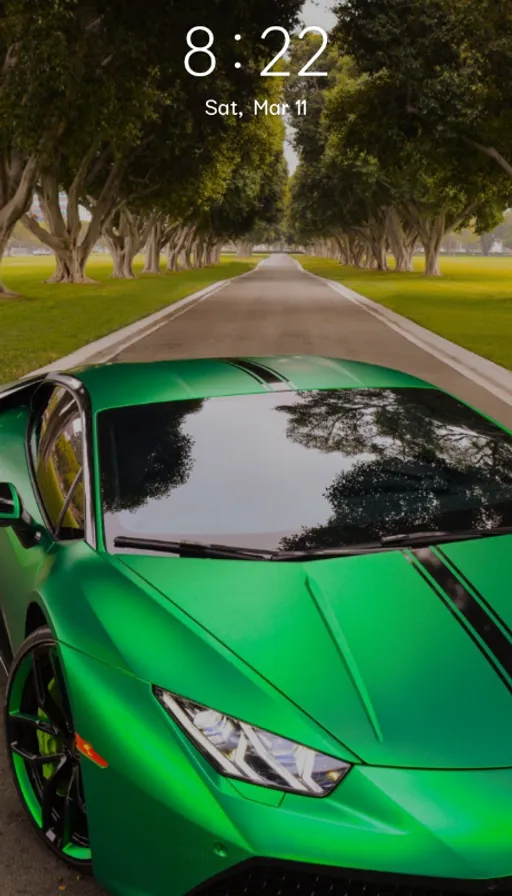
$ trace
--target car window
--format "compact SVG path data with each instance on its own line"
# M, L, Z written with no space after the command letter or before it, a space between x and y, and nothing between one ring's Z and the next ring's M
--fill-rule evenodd
M85 494L83 480L84 438L80 411L76 401L69 391L62 387L56 387L51 393L48 399L43 401L35 417L31 440L32 459L39 492L53 530L61 538L79 538L84 536L85 514Z
M101 412L98 418L100 473L106 536L109 547L117 536L181 539L267 549L301 550L358 545L403 532L430 530L490 529L512 525L512 436L446 393L430 388L353 389L269 393L170 402L117 408Z

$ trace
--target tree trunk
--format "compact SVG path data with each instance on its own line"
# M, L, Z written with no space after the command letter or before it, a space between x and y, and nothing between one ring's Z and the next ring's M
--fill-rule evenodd
M357 257L357 240L353 236L349 235L347 238L348 250L348 265L359 267L359 260Z
M439 257L443 238L451 233L464 224L475 211L477 203L473 202L456 212L445 207L434 216L422 218L418 210L412 207L417 219L417 227L419 238L425 250L425 276L441 276L439 265Z
M79 246L74 248L65 253L56 254L56 268L55 273L45 282L56 284L98 285L98 281L90 278L85 274L85 269L88 257L84 258Z
M85 179L92 161L92 154L88 153L83 159L67 195L68 200L66 221L63 216L59 201L59 181L57 175L47 173L42 175L36 189L48 229L43 228L29 212L25 213L22 218L24 225L43 243L53 250L58 260L55 273L48 282L55 283L68 283L91 284L96 282L85 276L85 266L94 246L105 228L115 207L121 169L118 164L114 163L96 200L91 200L90 204L91 220L86 224L83 235L79 212L79 199L85 189Z
M4 299L17 298L19 297L19 294L13 291L6 287L2 280L0 280L0 300Z
M480 236L480 244L482 252L484 256L488 256L494 243L494 235L491 233L481 233Z
M192 257L193 239L189 238L186 243L184 247L182 255L183 263L183 267L186 269L191 269L193 266L192 261Z
M0 154L0 264L3 258L16 224L30 208L32 202L34 188L38 175L39 159L35 156L25 159L14 150L2 150ZM18 295L6 287L0 280L0 298L14 298Z
M334 260L339 261L339 248L335 238L331 238L326 242L327 248L328 257Z
M148 273L157 274L161 273L160 264L160 252L155 240L154 239L150 239L146 256L145 264L143 269L143 273Z
M251 257L253 252L253 243L249 241L245 240L240 240L237 244L237 257Z
M337 234L334 239L337 249L337 258L341 265L345 266L347 263L347 248L343 238Z
M180 258L186 242L191 231L191 227L181 227L169 243L168 250L168 255L167 272L177 272L180 268Z
M179 222L171 222L163 215L157 215L149 222L150 226L149 232L147 236L147 246L146 259L143 273L161 274L161 270L160 261L162 253L167 245L171 247L168 254L167 270L173 270L177 262L177 255L172 253L177 235L182 231Z
M203 268L203 241L202 237L198 237L195 242L193 248L193 268Z
M170 243L168 244L167 265L167 272L170 273L179 271L178 265L178 261L181 250L178 247L177 243L174 244Z
M136 252L131 251L126 245L122 250L118 247L113 248L109 245L109 251L111 255L113 263L113 271L109 278L114 279L136 279L133 269L133 262ZM109 244L107 238L105 238L108 246Z
M118 249L116 246L115 250L110 249L110 253L112 257L113 263L113 271L111 275L111 279L125 279L125 270L124 266L125 258L125 253L124 249Z
M123 262L123 273L124 279L136 279L135 274L133 270L133 262L137 252L133 247L127 247L125 250Z
M433 243L429 243L425 250L425 276L433 276L440 277L441 273L439 265L439 260L440 246L437 246Z
M405 256L404 261L404 272L410 273L414 272L414 254L416 249L417 241L417 236L406 248Z
M14 229L14 225L12 225L9 232L0 234L0 264L3 257L9 240ZM18 294L12 291L5 286L0 279L0 299L17 298Z
M157 274L161 273L160 264L160 243L161 235L160 231L161 227L158 221L151 229L147 244L145 264L143 269L143 273L148 273Z
M113 265L113 271L111 275L111 279L125 279L124 269L125 253L125 248L121 239L113 234L105 232L104 237L107 247L112 259Z
M3 258L16 224L30 208L33 197L34 187L37 180L39 164L39 159L35 156L26 159L13 150L8 149L0 151L0 263ZM0 298L12 298L18 296L0 281Z
M452 219L448 227L447 220L448 213L446 208L441 208L437 213L426 216L422 213L422 207L408 202L405 206L405 213L412 226L416 230L420 241L425 253L425 276L441 276L439 265L439 255L444 236L463 222L474 206L468 206Z
M168 246L167 257L167 273L177 272L178 253L175 247L170 242Z
M351 262L355 267L360 268L369 267L369 253L368 248L363 241L353 237L350 242L351 244L351 255L352 257Z
M181 252L169 245L169 252L167 258L167 273L169 274L176 273L179 269L179 259Z
M62 253L56 256L56 269L54 274L46 281L47 283L58 284L62 283L69 284L93 285L98 283L85 275L85 267L87 259L83 257L79 248L75 248L73 251L69 251L65 257Z
M135 279L135 274L133 270L133 262L141 245L141 241L144 237L144 232L141 236L141 230L134 225L132 225L128 230L127 236L125 238L123 265L123 273L124 279Z
M387 234L391 250L395 260L395 272L413 272L413 257L416 244L418 237L415 229L405 224L402 219L400 213L397 209L392 208L388 210L387 223Z
M133 270L133 262L135 257L149 237L149 233L156 216L150 216L132 213L126 206L121 208L115 218L110 220L104 231L104 238L112 258L114 268L111 277L117 279L135 279L135 274Z
M367 266L386 273L389 269L387 255L388 240L387 237L387 214L383 212L376 215L370 215L366 225L357 230L366 246L366 262Z
M445 215L444 213L437 216L425 229L425 234L419 235L425 252L425 276L441 276L439 264L439 258L442 241L445 234Z
M387 272L389 269L387 257L387 242L385 233L372 236L371 245L371 250L374 262L374 267L381 272Z

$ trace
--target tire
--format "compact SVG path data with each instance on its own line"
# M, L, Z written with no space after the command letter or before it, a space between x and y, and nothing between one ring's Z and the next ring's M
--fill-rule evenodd
M58 858L74 868L86 873L91 871L91 859L86 810L79 753L76 748L72 713L62 671L62 665L58 645L49 628L43 627L33 632L23 643L13 659L7 681L4 722L6 746L12 775L18 795L33 826L44 843Z

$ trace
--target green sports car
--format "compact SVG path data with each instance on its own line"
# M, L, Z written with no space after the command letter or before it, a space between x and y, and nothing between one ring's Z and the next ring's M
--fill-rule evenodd
M28 816L49 849L79 869L92 869L100 883L114 896L179 896L197 891L209 896L376 896L512 890L512 434L437 387L394 370L320 357L285 356L106 365L27 378L0 391L0 648L7 675L5 735L14 781Z

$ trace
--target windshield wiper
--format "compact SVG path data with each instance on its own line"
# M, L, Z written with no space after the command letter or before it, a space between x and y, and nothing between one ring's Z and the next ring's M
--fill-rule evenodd
M512 526L508 527L497 527L493 529L480 529L443 531L435 530L405 533L382 537L379 541L350 546L345 545L321 549L281 552L277 552L270 559L274 561L305 561L325 558L346 557L374 553L381 553L397 548L412 545L433 545L438 543L482 538L512 533Z
M507 534L512 533L512 525L490 529L481 528L477 529L442 531L436 530L403 533L381 537L381 544L384 546L404 546L420 544L428 545L433 544L452 541L469 540Z
M164 540L124 536L119 536L114 539L114 547L153 551L189 557L198 557L218 559L232 559L270 561L303 561L333 557L352 556L365 553L382 552L390 549L378 543L307 550L285 551L247 548L236 546L179 540Z
M119 548L153 551L159 553L174 554L178 556L215 559L231 559L280 562L307 561L385 552L397 547L405 547L415 545L432 545L445 542L475 539L512 533L512 526L489 529L477 529L453 531L431 530L384 536L377 542L354 545L343 545L325 548L283 551L267 549L245 548L244 547L183 540L163 540L139 537L119 536L114 539L114 547Z
M133 549L146 550L176 555L184 557L192 557L216 559L269 560L273 558L275 552L268 550L262 550L235 546L214 544L181 540L164 540L124 536L119 536L114 539L114 547Z
M379 542L374 543L354 545L304 550L288 551L284 551L276 552L274 556L270 558L274 561L305 561L319 559L323 559L354 556L372 553L380 553L391 550L383 545Z

